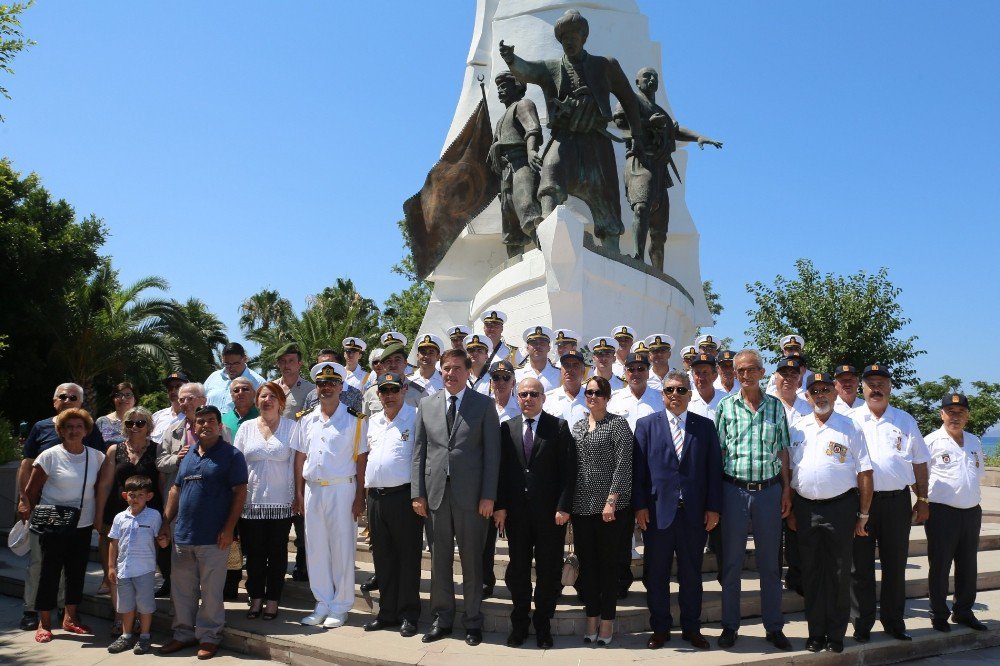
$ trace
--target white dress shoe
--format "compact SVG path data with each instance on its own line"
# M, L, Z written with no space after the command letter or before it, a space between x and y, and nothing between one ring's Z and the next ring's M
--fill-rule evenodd
M327 629L336 628L343 626L346 622L346 615L329 615L324 621L322 626Z
M323 625L329 615L329 609L324 603L317 604L313 613L301 619L300 623L307 626L318 626Z

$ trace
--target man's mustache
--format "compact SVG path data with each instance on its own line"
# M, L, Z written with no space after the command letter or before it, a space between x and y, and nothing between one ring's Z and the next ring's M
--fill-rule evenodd
M870 396L873 397L884 397L884 392L874 390L870 392Z

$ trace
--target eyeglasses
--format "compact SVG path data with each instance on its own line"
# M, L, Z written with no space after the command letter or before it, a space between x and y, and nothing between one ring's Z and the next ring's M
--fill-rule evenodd
M397 386L390 386L386 385L378 388L377 391L380 394L397 394L401 391L401 387Z
M133 393L116 393L112 395L114 399L132 399L135 397Z
M240 361L232 362L223 362L223 366L227 368L231 368L241 366L239 365L244 365L245 361L241 360Z
M688 387L678 386L664 386L662 389L663 392L667 394L672 394L676 392L679 395L686 395L689 391Z
M808 392L812 395L822 395L831 393L832 389L828 386L824 386L822 387L810 388Z
M536 391L523 391L518 393L518 396L522 398L536 398L540 396L542 392Z
M738 375L746 375L762 370L763 368L759 366L752 366L750 367L744 367L735 369Z
M341 384L344 383L340 380L321 379L316 381L317 387L327 387Z
M128 428L143 428L147 426L147 421L141 419L139 420L126 420L123 424Z
M64 394L57 394L56 398L64 402L75 402L79 400L79 396L72 394L68 394L62 393Z
M231 392L234 393L252 392L254 390L250 387L244 386L239 386L231 388Z
M585 389L585 395L589 397L606 397L601 390L597 389Z
M504 382L509 381L513 378L513 374L501 373L496 374L492 374L491 376L493 380L500 382Z
M648 371L648 368L643 365L641 366L631 366L626 368L626 371L633 374Z

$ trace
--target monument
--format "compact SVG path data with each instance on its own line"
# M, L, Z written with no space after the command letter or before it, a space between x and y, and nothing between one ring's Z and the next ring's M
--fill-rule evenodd
M463 87L441 159L428 176L423 191L404 205L418 269L434 286L420 330L441 331L456 323L480 328L479 315L494 306L508 313L507 329L514 333L535 325L575 329L584 339L607 334L616 323L630 323L641 335L664 331L679 341L692 340L696 327L712 323L702 291L699 261L699 236L683 198L688 153L681 142L722 145L675 124L665 92L657 90L662 66L659 44L650 40L648 23L634 0L561 1L557 0L479 0ZM660 188L640 200L638 186ZM626 72L639 72L637 94ZM646 233L650 233L650 265L645 262ZM630 231L623 223L622 211L635 223Z

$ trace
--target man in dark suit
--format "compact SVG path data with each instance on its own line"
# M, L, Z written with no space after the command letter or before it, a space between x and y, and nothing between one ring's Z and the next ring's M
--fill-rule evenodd
M672 618L670 613L669 578L675 553L677 558L680 614L683 639L700 649L707 649L709 644L699 631L702 602L702 559L708 532L717 527L722 501L722 455L718 436L713 421L687 411L692 394L689 377L685 372L671 371L665 377L662 390L666 411L640 418L635 431L636 443L633 459L633 505L638 526L645 531L644 574L652 635L646 645L652 649L660 648L670 637Z
M542 411L545 394L542 384L536 378L524 378L516 388L521 414L500 425L501 466L497 505L494 517L498 530L506 532L510 557L505 578L513 603L511 615L512 630L507 640L508 647L520 647L527 636L529 621L533 621L538 648L548 649L553 646L550 624L561 588L561 574L566 524L570 518L576 475L576 448L566 421ZM532 559L536 565L535 616L530 618L532 587L531 582Z
M454 566L454 544L457 538L463 575L464 621L467 645L478 645L482 639L483 549L496 498L500 459L499 422L492 398L467 388L472 363L463 349L450 349L442 355L441 362L444 390L423 399L416 418L411 479L412 507L418 515L429 519L432 537L432 570L431 605L435 618L431 631L421 639L427 643L439 640L451 634L455 612L453 572Z

